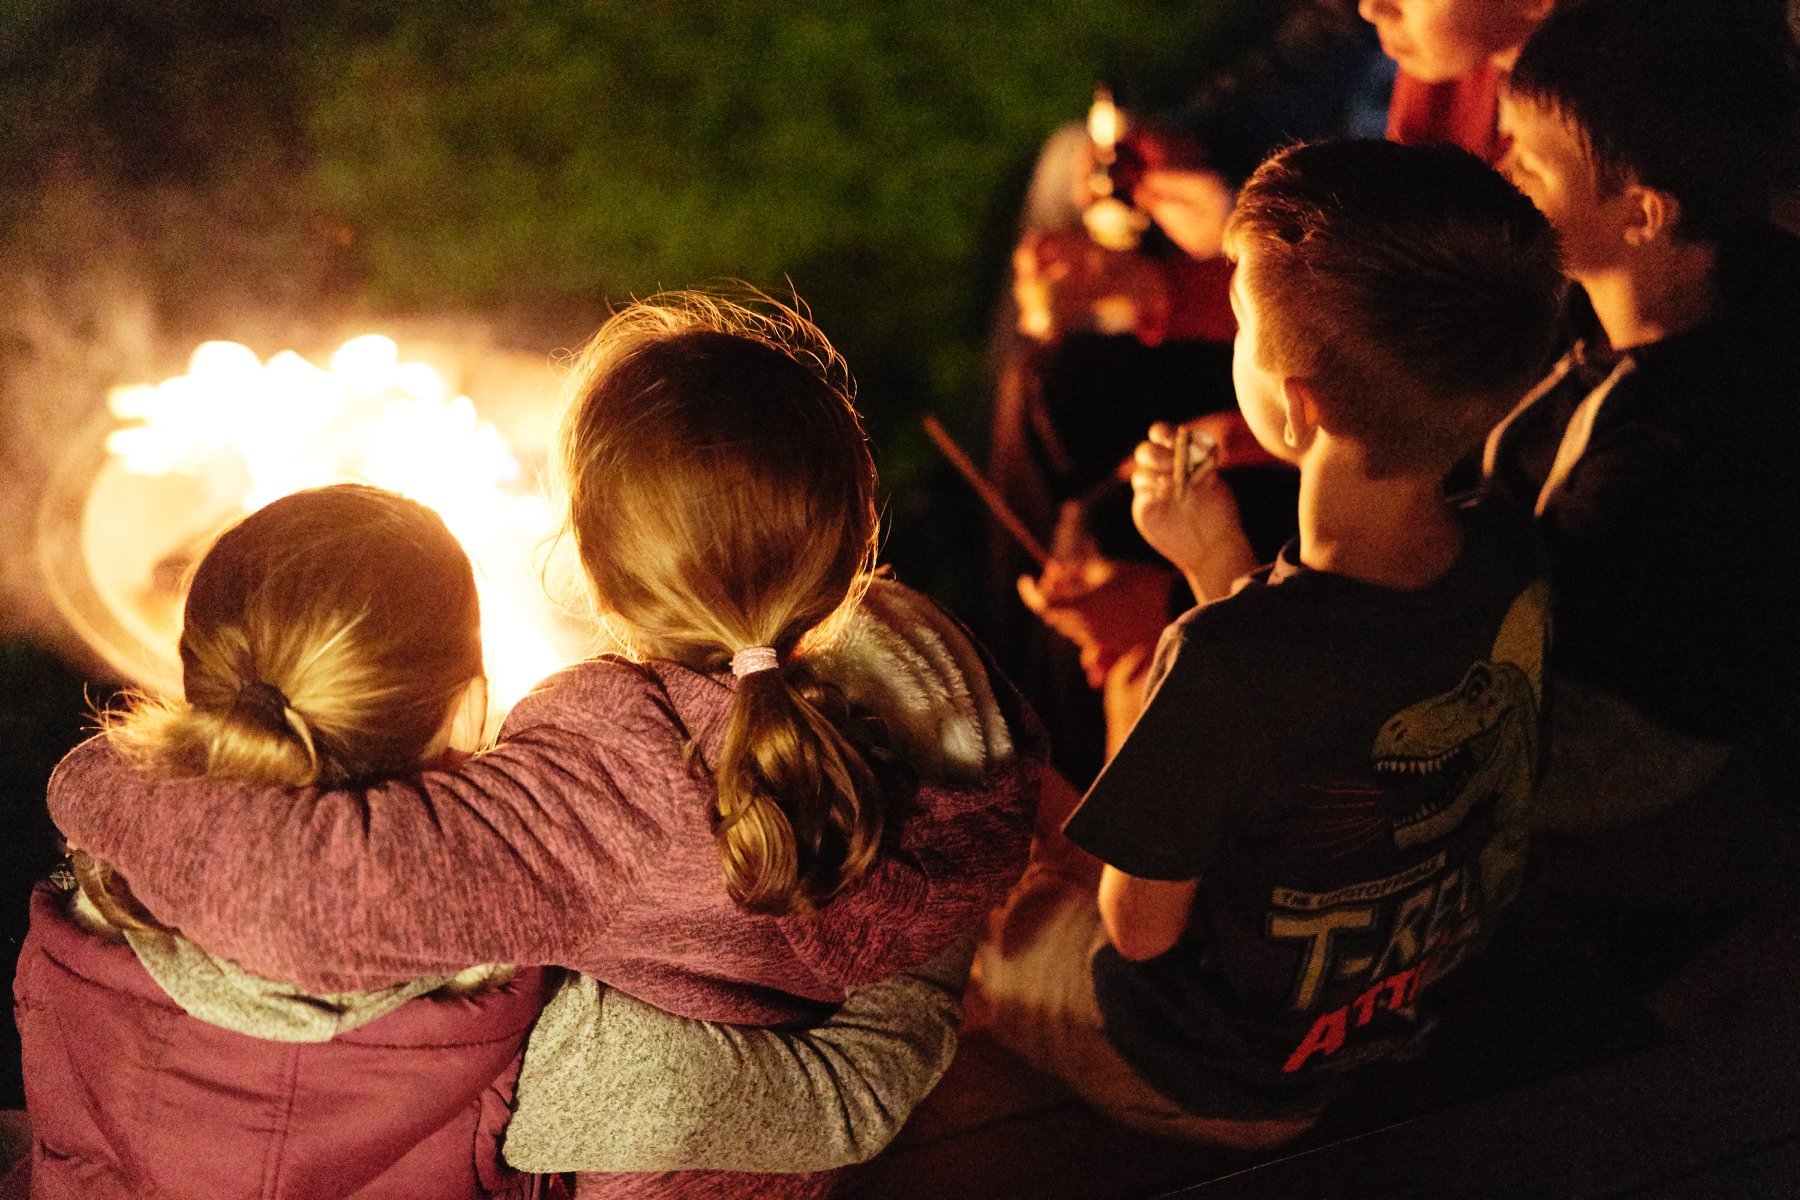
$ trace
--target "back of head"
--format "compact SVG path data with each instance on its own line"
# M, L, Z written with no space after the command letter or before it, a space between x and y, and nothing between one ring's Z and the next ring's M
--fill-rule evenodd
M1556 347L1565 292L1553 231L1529 200L1478 158L1458 148L1350 140L1291 147L1269 158L1245 185L1227 229L1226 250L1238 263L1240 291L1256 305L1261 366L1279 375L1307 379L1320 403L1322 425L1364 447L1370 471L1378 475L1442 473L1472 448L1544 371Z
M799 658L854 603L873 560L877 525L874 469L842 362L810 321L793 309L771 304L759 311L700 294L677 294L633 305L611 319L580 357L561 437L561 462L575 544L601 610L619 620L636 651L708 672L719 672L742 650L768 646L782 666L741 677L716 775L717 825L728 888L742 903L760 912L798 911L819 903L867 867L879 841L884 803L863 751L846 736L850 716L839 695L812 677Z
M478 603L470 561L436 514L418 503L371 487L343 485L295 493L258 510L223 533L198 564L187 594L180 645L184 700L143 700L108 720L108 738L139 764L160 771L293 786L376 779L416 769L468 683L482 673Z
M1718 242L1743 228L1768 221L1771 200L1795 184L1798 81L1794 41L1783 0L1567 0L1523 48L1508 83L1509 94L1558 112L1584 141L1604 189L1634 182L1671 195L1681 204L1677 232L1693 241Z

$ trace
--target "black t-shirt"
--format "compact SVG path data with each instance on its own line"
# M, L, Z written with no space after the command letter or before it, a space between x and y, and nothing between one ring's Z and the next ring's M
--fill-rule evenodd
M1200 882L1185 932L1170 952L1133 964L1106 945L1093 960L1094 981L1108 1037L1143 1079L1194 1114L1248 1118L1313 1111L1326 1104L1344 1072L1412 1041L1423 1028L1420 991L1455 968L1485 940L1492 914L1518 887L1524 813L1542 756L1541 700L1549 602L1527 538L1472 511L1464 551L1442 579L1418 592L1395 591L1299 566L1293 545L1230 597L1186 613L1164 636L1144 713L1065 829L1073 841L1132 876Z
M1556 672L1627 701L1680 733L1742 742L1766 737L1800 706L1800 558L1789 545L1800 518L1800 471L1794 463L1800 423L1800 241L1766 230L1725 246L1720 261L1721 311L1695 329L1629 352L1630 369L1618 379L1598 411L1582 457L1549 498L1541 519L1557 600L1558 633L1553 663ZM1578 365L1529 408L1508 422L1498 439L1490 490L1532 511L1575 408L1617 363L1597 354Z

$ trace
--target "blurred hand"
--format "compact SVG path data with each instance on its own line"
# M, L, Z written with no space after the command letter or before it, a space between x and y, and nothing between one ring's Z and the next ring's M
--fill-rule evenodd
M1200 169L1159 167L1146 170L1132 195L1135 205L1149 214L1175 244L1191 257L1198 259L1213 258L1221 254L1224 227L1234 204L1234 193L1224 179L1215 172Z
M1019 332L1040 341L1051 341L1070 331L1093 331L1109 334L1133 334L1148 345L1160 344L1168 332L1171 300L1166 279L1155 263L1137 253L1102 249L1081 230L1036 230L1027 234L1014 252L1014 294L1019 310Z
M1020 576L1017 585L1022 601L1051 628L1077 645L1088 685L1099 689L1119 659L1153 648L1167 622L1167 610L1173 579L1169 571L1147 564L1111 560L1095 555L1077 560L1052 559L1040 577Z
M1173 448L1175 427L1158 422L1133 454L1133 521L1148 543L1185 575L1201 600L1218 598L1231 581L1255 565L1235 500L1215 468L1203 469L1191 478L1180 496L1175 495ZM1189 428L1201 427L1197 420Z

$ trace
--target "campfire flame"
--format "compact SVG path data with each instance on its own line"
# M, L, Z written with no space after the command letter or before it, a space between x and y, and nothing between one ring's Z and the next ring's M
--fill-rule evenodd
M435 510L475 562L490 688L496 714L502 714L537 682L581 652L544 592L537 552L553 535L558 521L544 500L525 486L523 470L501 434L428 363L402 361L394 340L371 334L345 342L322 369L290 350L262 362L248 346L210 341L194 350L186 374L156 384L119 387L109 395L109 408L125 425L108 434L106 449L123 472L146 477L184 476L198 486L202 500L186 507L208 514L207 523L239 517L293 491L343 482L364 482L409 496Z

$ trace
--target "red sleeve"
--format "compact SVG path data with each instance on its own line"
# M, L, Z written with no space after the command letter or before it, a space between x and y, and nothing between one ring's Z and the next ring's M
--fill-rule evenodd
M489 961L581 967L585 947L594 946L641 864L660 852L662 827L614 782L618 770L638 779L672 734L591 680L549 686L516 709L499 748L459 766L356 790L257 788L202 779L162 780L134 771L97 738L69 754L49 785L50 812L71 844L112 861L151 911L209 949L254 971L319 991L364 989ZM604 746L596 734L608 724L619 735ZM655 787L631 787L632 795L654 796Z

